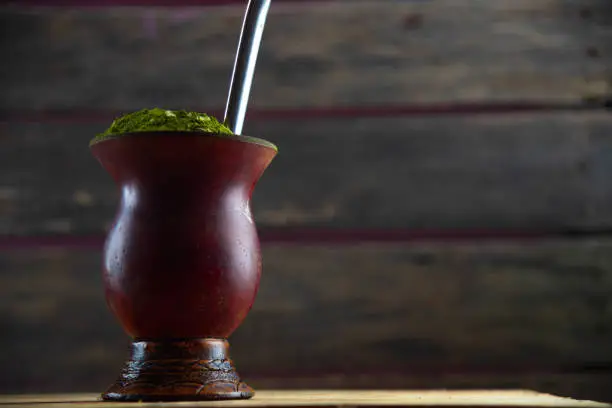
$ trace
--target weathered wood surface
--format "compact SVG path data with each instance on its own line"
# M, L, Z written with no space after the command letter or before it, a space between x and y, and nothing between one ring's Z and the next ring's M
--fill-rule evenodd
M249 133L268 138L279 145L280 153L257 186L253 201L258 227L315 226L319 227L394 228L446 228L583 229L612 227L612 115L604 113L561 114L430 118L426 119L402 118L348 120L255 122L249 125ZM105 125L7 124L0 129L0 233L12 235L63 234L102 234L108 226L118 205L118 199L113 182L90 154L87 141Z
M606 0L565 1L561 0L448 0L412 1L374 0L366 1L275 4L268 20L252 96L252 107L321 106L440 101L517 100L579 101L586 97L609 95L612 78L612 5ZM226 7L174 9L117 8L113 9L32 9L8 6L0 9L2 30L1 53L7 56L0 69L1 109L44 109L79 108L137 109L147 106L188 107L223 106L244 7L239 5Z
M391 387L530 387L587 398L593 394L609 396L610 371L563 375L558 368L607 364L612 360L612 242L582 240L532 243L398 245L265 247L265 277L254 310L232 340L234 360L254 386L389 386L383 374L398 372ZM604 112L506 116L264 121L247 123L246 133L272 139L282 150L256 190L253 203L259 227L597 229L612 228L612 117ZM274 5L269 19L252 96L254 108L523 100L527 101L570 102L609 95L612 76L612 4L606 0L459 0L401 1L369 1ZM176 9L31 9L5 6L0 9L0 50L6 57L0 65L1 110L74 109L130 110L153 105L181 108L223 106L243 7ZM51 250L0 254L0 392L38 392L75 390L100 391L115 378L128 341L104 304L99 273L100 253ZM0 235L103 234L118 204L114 184L88 153L87 141L106 124L0 124ZM310 373L309 379L287 378L287 373ZM477 371L477 375L464 375L463 366Z
M250 122L245 131L272 139L281 146L281 153L257 189L254 204L260 227L310 226L376 228L472 228L607 229L612 223L612 185L609 181L612 119L603 113L554 116L423 119ZM463 0L404 2L376 1L275 4L268 22L252 100L252 107L287 107L496 100L577 101L586 96L606 96L611 76L612 8L607 1L520 0L515 2ZM146 106L193 107L222 106L243 8L238 6L176 9L60 9L3 7L0 12L4 33L0 47L10 57L0 66L1 109L134 109ZM0 128L0 235L74 234L102 234L118 204L113 185L87 152L86 140L105 125L5 125Z
M612 405L594 401L582 401L525 390L480 390L458 391L439 390L387 391L366 390L360 391L332 390L293 390L289 391L275 390L265 390L257 393L256 397L251 400L233 401L174 403L139 403L140 407L215 407L276 407L281 408L304 407L379 407L383 406L396 407L546 407L606 408ZM59 407L64 403L76 408L131 408L135 403L99 402L97 395L68 394L64 395L16 396L0 397L0 405L15 404L25 408Z
M612 354L612 241L583 241L529 243L405 245L361 245L336 248L321 246L268 246L264 248L264 273L255 308L232 338L232 354L241 374L257 377L342 373L354 379L372 372L414 374L420 387L461 384L465 377L443 379L431 374L440 371L460 374L462 369L499 373L515 370L568 370L611 362ZM113 380L127 352L127 340L103 301L99 252L35 251L0 252L0 392L36 392L98 390ZM522 386L505 378L482 375L476 384L481 387Z

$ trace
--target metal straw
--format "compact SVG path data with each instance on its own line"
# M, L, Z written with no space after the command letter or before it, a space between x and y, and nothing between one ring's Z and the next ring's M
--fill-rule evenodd
M241 134L244 122L253 77L258 53L265 24L270 4L270 0L249 0L244 19L235 60L228 96L225 113L224 121L229 128L236 134Z

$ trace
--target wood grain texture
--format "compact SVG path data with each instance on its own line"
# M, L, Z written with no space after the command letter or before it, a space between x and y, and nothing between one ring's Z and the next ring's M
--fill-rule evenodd
M604 391L612 373L604 368L612 359L612 302L612 242L550 241L537 244L441 245L360 245L342 248L269 246L264 248L264 274L254 309L231 339L231 354L241 376L256 388L261 385L250 378L280 378L302 376L312 376L315 385L346 384L369 387L358 379L378 371L380 379L394 373L414 374L414 379L397 379L395 386L441 386L516 387L537 384L563 391L563 378L547 377L546 373L602 367L603 371L583 372L593 374L587 384L573 383L571 390L591 386ZM113 381L127 354L127 339L105 306L100 278L100 253L51 251L1 253L0 260L0 349L0 386L2 392L100 391ZM522 374L542 370L542 376L534 378ZM464 371L481 376L472 380L461 375ZM332 373L331 379L315 378ZM452 374L445 377L436 372Z
M347 2L299 2L273 5L266 29L251 100L253 107L323 106L440 101L513 100L579 101L584 98L609 96L612 77L612 8L606 0L567 1L561 0L533 0L507 1L453 0L415 1L371 0ZM243 12L241 5L215 8L155 9L128 8L102 9L36 9L5 7L0 12L3 29L2 53L11 57L0 67L1 109L99 108L132 110L155 105L178 107L223 107Z
M33 7L56 7L60 8L67 7L79 7L83 8L92 7L139 7L143 6L146 7L150 6L154 7L159 6L167 8L178 7L209 7L242 4L241 0L91 0L87 2L83 2L76 0L20 0L16 1L8 0L1 0L0 4L4 4ZM276 0L277 3L284 2L295 2L312 1L310 0ZM329 1L327 0L313 0L316 1Z
M609 395L612 330L612 243L608 240L565 240L534 243L361 245L335 248L324 245L265 247L262 287L253 312L232 339L232 354L239 370L253 386L296 387L478 387L528 387L586 398ZM280 145L280 154L257 188L253 202L259 227L400 228L609 229L612 225L612 120L604 112L515 116L299 120L247 122L246 133L271 139ZM285 108L497 101L575 103L587 98L607 98L612 78L612 7L608 0L503 0L369 1L274 5L268 22L251 101L254 108ZM157 105L180 108L223 106L243 9L235 6L210 9L30 9L12 6L0 8L0 52L8 57L0 64L1 110L76 109L130 110ZM126 355L127 340L103 303L99 252L41 251L0 253L0 392L101 391L112 382ZM0 235L103 234L118 204L114 186L87 151L87 142L105 124L0 124Z
M304 391L296 390L289 391L267 390L259 393L252 401L228 401L199 403L195 402L183 403L139 403L143 407L249 407L379 407L385 406L394 407L503 407L581 407L605 408L612 405L590 401L581 401L524 390L495 390L449 391L445 390L433 391L377 391L369 390L361 391L329 390L325 391L317 390ZM69 403L71 407L83 408L98 407L102 408L111 407L125 408L132 407L134 403L101 403L96 401L96 395L65 395L0 397L0 405L15 403L26 408L56 406Z
M502 116L427 118L397 118L348 120L258 122L248 125L248 133L266 138L278 144L280 152L254 191L253 206L258 227L410 228L604 229L612 226L612 116L604 113ZM0 130L0 233L5 235L86 234L102 235L110 223L118 204L117 188L88 151L87 142L102 126L89 125L5 124Z

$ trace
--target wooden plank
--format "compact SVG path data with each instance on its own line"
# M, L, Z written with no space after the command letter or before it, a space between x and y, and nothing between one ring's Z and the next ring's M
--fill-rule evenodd
M206 407L210 406L219 407L367 407L536 407L583 407L604 408L612 405L590 401L581 401L543 394L527 390L496 390L448 391L444 390L434 391L346 391L342 390L326 391L317 390L305 391L284 391L270 390L258 392L253 400L243 401L196 402L182 403L138 403L143 407ZM42 407L55 407L65 403L75 408L106 407L132 407L134 403L99 403L95 395L81 396L64 395L62 396L33 396L0 398L0 403L17 403L25 408Z
M0 0L0 4L5 4L22 7L26 6L29 7L80 7L84 8L91 7L191 7L204 7L243 4L242 0L90 0L86 2L74 0ZM313 1L311 0L276 0L276 3L298 1L296 2ZM317 2L323 0L313 0Z
M299 376L340 375L327 380L315 380L314 385L334 384L373 387L359 381L362 375L383 379L394 373L414 375L413 380L397 380L393 384L423 388L435 386L519 387L548 386L559 392L594 387L605 392L612 374L604 368L612 359L612 319L609 295L612 291L612 241L568 241L538 243L365 245L343 247L315 246L265 246L264 251L264 273L256 304L245 322L232 337L232 354L240 372L249 378L297 378L292 384L313 384L313 380L298 381ZM45 251L0 252L0 350L0 365L0 392L44 392L101 390L114 379L126 353L127 339L105 305L100 278L100 253L94 252ZM585 385L546 374L580 372L597 375L595 368L602 365L601 380L590 379Z
M268 138L280 145L280 153L257 186L253 200L254 211L259 227L371 228L440 229L481 228L522 230L606 229L612 227L612 184L608 181L612 170L612 116L601 113L504 116L425 118L389 118L348 120L255 122L248 125L248 133ZM0 235L104 234L119 202L114 184L88 151L87 140L104 127L93 125L7 124L0 128Z
M252 107L292 107L419 102L534 100L575 102L587 97L606 97L610 92L612 53L611 7L606 0L565 1L561 0L535 0L505 1L455 0L417 1L374 0L351 2L305 2L273 5L267 26L251 101ZM35 9L7 7L0 10L0 17L7 41L2 42L2 53L11 56L3 66L0 81L3 91L1 109L99 108L132 110L155 105L182 107L223 107L243 12L241 5L215 8L157 9L126 8L112 9Z

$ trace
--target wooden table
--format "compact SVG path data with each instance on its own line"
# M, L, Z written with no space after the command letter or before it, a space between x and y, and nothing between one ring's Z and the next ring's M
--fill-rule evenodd
M112 403L97 401L98 394L29 395L0 396L0 408L4 408L9 406L23 408L48 408L63 407L72 408L177 407L310 407L438 407L443 408L488 407L590 407L597 408L612 407L612 404L589 401L581 401L525 390L491 390L481 391L477 390L455 391L436 390L420 391L416 390L406 391L349 391L345 390L305 391L259 391L254 399L243 401L209 402L147 403Z

